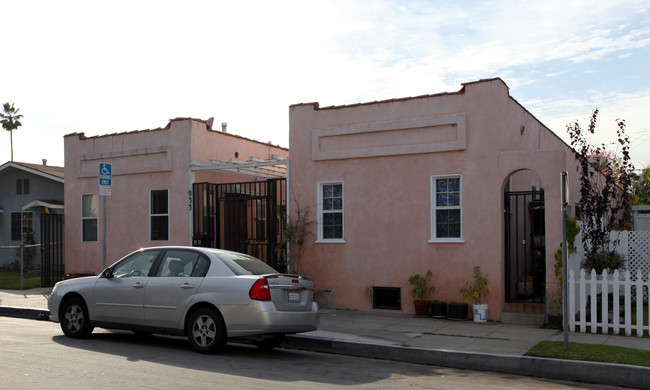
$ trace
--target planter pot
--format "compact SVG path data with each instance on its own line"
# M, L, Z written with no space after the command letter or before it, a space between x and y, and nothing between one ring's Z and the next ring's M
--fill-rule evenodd
M486 304L474 304L473 307L473 321L476 322L487 322L488 305Z
M442 319L447 318L447 303L445 302L440 302L433 301L431 304L432 316L433 318Z
M415 316L418 317L429 317L430 304L429 301L425 300L415 300L414 302L415 312Z
M451 320L463 321L467 319L468 315L468 304L465 303L461 304L453 303L448 304L448 319Z

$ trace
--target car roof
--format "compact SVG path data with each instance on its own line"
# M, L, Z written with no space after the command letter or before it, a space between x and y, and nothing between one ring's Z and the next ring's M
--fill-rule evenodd
M246 256L251 256L246 254L238 252L228 250L213 248L204 247L186 246L155 246L151 247L143 247L134 252L140 251L155 250L193 250L203 252L213 253L217 254L221 253L228 254L238 254Z

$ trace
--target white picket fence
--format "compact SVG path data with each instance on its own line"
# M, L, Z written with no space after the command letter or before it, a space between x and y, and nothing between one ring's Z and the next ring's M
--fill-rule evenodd
M587 276L584 269L580 270L579 279L576 279L574 270L570 269L568 282L569 296L577 299L569 299L569 331L586 333L589 326L591 333L609 333L610 329L617 335L624 329L627 336L632 335L632 331L636 330L636 335L640 337L646 332L650 335L650 326L643 324L644 304L647 309L648 316L647 321L650 325L650 303L644 301L644 288L650 290L650 273L647 274L645 280L640 269L633 278L629 270L621 273L617 270L610 275L605 271L599 276L594 269ZM632 324L632 311L633 299L635 303L637 316L636 324ZM600 307L598 307L598 298L599 294L601 298ZM612 310L609 310L611 292ZM586 297L590 297L588 306Z

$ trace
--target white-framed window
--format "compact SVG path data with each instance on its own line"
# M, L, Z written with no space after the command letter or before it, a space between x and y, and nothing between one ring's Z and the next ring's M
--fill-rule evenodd
M82 233L82 242L94 242L98 241L98 194L82 194Z
M161 189L159 190L150 190L150 241L164 241L169 240L169 189Z
M344 199L343 182L318 182L318 242L344 242Z
M462 179L461 175L435 175L431 177L431 242L463 242L462 229Z

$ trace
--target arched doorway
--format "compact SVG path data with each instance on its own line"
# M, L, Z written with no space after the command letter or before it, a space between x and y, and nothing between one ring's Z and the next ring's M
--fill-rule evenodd
M504 187L505 265L505 284L506 302L535 303L545 303L546 277L545 201L543 184L540 177L536 172L529 170L519 170L510 175Z

